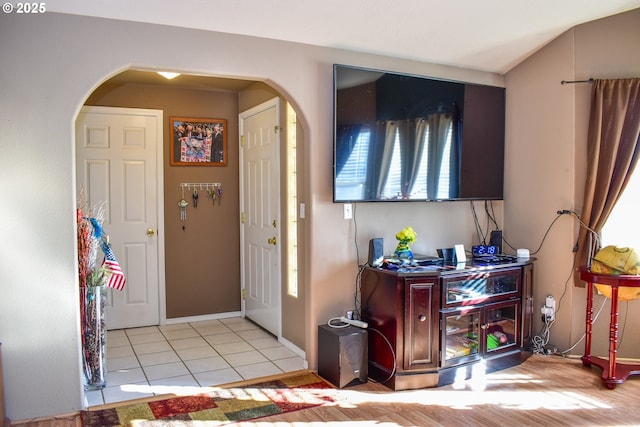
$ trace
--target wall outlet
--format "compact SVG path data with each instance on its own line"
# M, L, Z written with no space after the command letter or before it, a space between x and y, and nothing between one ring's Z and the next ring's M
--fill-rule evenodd
M545 300L545 305L541 308L542 320L544 322L553 322L555 319L556 304L553 296L547 296Z
M348 203L347 203L343 205L343 209L344 219L352 219L353 217L353 208L352 204Z

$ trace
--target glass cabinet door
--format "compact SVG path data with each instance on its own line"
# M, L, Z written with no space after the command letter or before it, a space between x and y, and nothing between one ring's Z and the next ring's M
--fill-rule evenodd
M444 366L449 366L470 361L479 357L480 317L480 313L479 309L471 309L473 310L461 311L443 312L443 352Z
M487 355L504 351L511 350L519 346L518 342L519 332L519 311L520 303L517 301L511 301L488 305L484 309L484 317L482 325L484 350Z

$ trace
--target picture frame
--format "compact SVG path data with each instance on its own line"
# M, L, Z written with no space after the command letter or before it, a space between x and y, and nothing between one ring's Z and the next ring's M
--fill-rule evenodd
M228 159L227 140L227 119L204 118L170 117L169 121L170 135L170 166L227 166Z

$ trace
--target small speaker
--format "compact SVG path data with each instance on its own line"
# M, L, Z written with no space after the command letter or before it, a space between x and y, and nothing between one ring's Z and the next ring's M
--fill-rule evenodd
M371 266L376 267L381 266L384 258L383 251L384 251L383 244L383 238L374 238L369 241L369 245L368 264Z
M319 325L318 330L318 374L334 385L340 388L350 385L367 382L368 374L368 345L367 330L353 326L341 328L335 328L328 325Z
M500 230L494 230L492 231L491 232L490 241L490 245L493 246L497 246L499 249L498 253L502 253L502 231Z

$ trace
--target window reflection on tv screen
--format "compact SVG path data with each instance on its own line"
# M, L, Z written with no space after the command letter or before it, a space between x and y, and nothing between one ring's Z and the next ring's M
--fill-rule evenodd
M335 65L334 72L334 202L373 201L400 201L501 199L503 195L505 88L486 86Z

